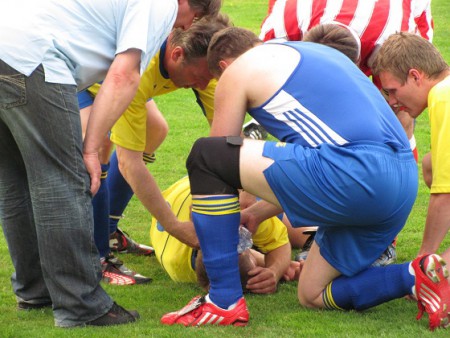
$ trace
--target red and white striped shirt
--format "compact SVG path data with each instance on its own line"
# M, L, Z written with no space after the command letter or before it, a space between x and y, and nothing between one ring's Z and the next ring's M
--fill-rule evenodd
M360 67L367 75L371 75L367 62L372 52L386 40L391 34L401 31L405 31L419 34L431 42L433 35L433 24L430 5L431 0L276 0L271 12L264 20L261 29L260 37L264 42L276 38L281 38L293 41L300 41L308 30L319 24L338 22L351 28L360 38L361 46Z

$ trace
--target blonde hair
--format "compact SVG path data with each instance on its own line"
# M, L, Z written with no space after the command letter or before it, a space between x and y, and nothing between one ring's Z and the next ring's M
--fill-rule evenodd
M385 71L390 73L398 79L402 85L406 82L410 69L416 69L422 71L431 79L437 78L441 73L449 68L443 57L432 43L425 39L415 34L405 32L401 32L392 35L385 41L375 56L372 68L373 75L377 75L381 72Z

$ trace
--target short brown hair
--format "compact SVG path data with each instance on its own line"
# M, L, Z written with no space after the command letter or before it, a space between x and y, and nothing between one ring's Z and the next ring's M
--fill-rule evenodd
M337 24L333 24L321 24L314 27L304 35L303 41L319 43L333 48L338 50L351 59L354 63L358 62L360 55L360 41L355 40L357 38L350 30L350 28L346 28Z
M186 30L179 28L173 30L170 39L170 44L173 46L179 46L183 48L184 52L184 56L187 62L191 61L193 59L206 57L209 44L210 44L211 39L215 33L231 25L228 15L218 13L216 16L206 16L196 21Z
M430 79L437 78L441 73L449 68L443 57L432 43L425 39L415 34L405 32L401 32L392 35L385 41L377 53L372 66L372 71L374 75L379 75L380 72L386 71L390 73L398 79L402 85L406 82L410 69L416 69L425 73Z
M229 58L236 58L245 52L258 44L263 42L251 31L243 28L235 27L230 27L220 31L213 36L208 49L208 67L211 73L215 76L221 75L221 70L219 66L219 61Z
M213 15L217 15L219 12L222 4L222 0L188 0L189 7L193 9L195 11L199 12L200 16Z

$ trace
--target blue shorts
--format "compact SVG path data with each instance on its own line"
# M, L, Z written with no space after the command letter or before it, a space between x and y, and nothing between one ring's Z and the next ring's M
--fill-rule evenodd
M94 101L94 97L86 90L77 93L78 98L79 108L82 109L84 108L92 105Z
M372 143L354 143L344 146L324 144L316 148L306 148L297 144L287 144L278 142L265 142L263 156L273 159L274 163L264 171L264 175L293 226L319 226L315 239L320 248L321 255L336 269L344 275L351 276L365 269L375 261L393 240L403 227L413 206L417 194L418 184L417 165L410 149L396 151L384 144Z

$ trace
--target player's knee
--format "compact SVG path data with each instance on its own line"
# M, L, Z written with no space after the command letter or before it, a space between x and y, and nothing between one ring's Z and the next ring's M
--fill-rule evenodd
M298 290L297 296L298 294L298 300L299 302L303 307L315 309L323 308L323 304L321 300L321 295L316 295L315 293L309 292L306 290L300 287L300 283L299 285Z
M190 178L191 188L195 190L196 184L201 182L202 178L206 175L210 175L212 174L209 163L211 155L208 155L209 143L210 143L208 138L200 138L194 143L186 161L186 167Z
M189 173L197 169L200 165L200 161L204 162L203 161L203 153L204 149L206 149L205 143L207 143L207 138L200 138L195 141L187 158L186 163L186 167Z
M119 170L123 177L126 177L128 173L127 161L122 158L119 156L117 156L118 164L118 166Z
M239 172L239 157L240 145L230 142L229 138L225 137L211 137L207 138L200 138L195 142L187 159L186 164L190 180L192 194L204 195L213 194L237 194L237 189L241 187Z
M151 133L151 137L154 139L154 143L158 143L158 145L162 143L166 137L168 133L169 129L169 126L166 120L162 119L162 120L158 122L157 128L152 128L150 132Z

